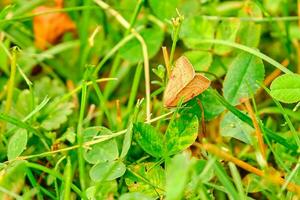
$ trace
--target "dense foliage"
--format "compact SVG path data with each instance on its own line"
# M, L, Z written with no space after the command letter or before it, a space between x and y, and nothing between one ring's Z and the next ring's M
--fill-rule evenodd
M242 1L202 0L73 0L0 0L0 199L119 199L123 200L158 199L299 199L300 195L300 102L300 1L274 0L248 0ZM166 107L164 94L169 80L177 81L180 85L190 72L184 70L172 77L176 61L182 55L189 59L197 74L208 78L211 82L210 87L187 102L182 95L197 91L202 86L196 81L173 92L178 101L176 107Z

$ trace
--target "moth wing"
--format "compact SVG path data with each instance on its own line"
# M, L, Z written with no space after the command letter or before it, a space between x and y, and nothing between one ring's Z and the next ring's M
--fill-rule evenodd
M168 107L171 102L173 102L176 97L181 91L184 88L192 81L195 76L195 72L192 65L189 61L185 56L181 56L178 60L176 60L174 69L171 73L169 81L167 84L164 95L164 105Z
M183 99L183 103L184 103L190 100L196 96L197 96L206 90L210 85L211 81L204 76L200 74L196 74L193 80L177 94L175 98L170 102L169 103L168 107L175 107L181 99L182 97Z

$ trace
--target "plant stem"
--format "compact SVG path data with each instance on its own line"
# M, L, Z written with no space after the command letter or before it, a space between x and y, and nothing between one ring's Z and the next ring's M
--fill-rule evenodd
M276 99L272 98L276 105L280 110L289 127L293 137L298 147L298 152L300 149L300 139L298 133L292 123L288 116L288 115L285 110L282 106ZM268 94L272 97L270 93L270 90L264 86L262 86Z
M116 18L117 20L124 28L129 29L136 39L138 40L142 47L142 51L144 63L145 83L146 103L146 120L149 122L151 119L151 96L150 79L150 75L148 49L147 45L144 39L134 28L130 28L130 25L127 20L115 10L111 8L108 4L101 0L94 0L94 2L98 4L101 8L109 12L112 16Z
M67 159L67 163L65 168L64 181L65 179L64 186L64 198L62 199L70 199L70 195L72 179L72 167L71 162L69 156Z
M93 86L95 90L99 100L100 104L100 105L106 116L110 127L113 129L114 129L114 123L112 119L109 111L106 104L106 99L103 95L99 87L94 78L92 78Z
M171 66L173 66L173 62L175 50L176 50L176 46L179 36L179 34L182 22L184 18L183 16L178 13L178 17L173 20L173 40L171 50L169 62Z
M87 86L86 81L84 78L82 85L82 91L81 98L80 111L77 129L77 142L79 146L78 151L79 170L80 183L82 191L85 191L86 185L85 181L86 179L86 173L84 157L83 158L84 150L83 143L84 141L82 129L83 129L82 124L84 116L86 103L87 95Z
M167 77L169 80L169 78L171 74L171 69L169 57L167 48L164 46L163 45L162 49L164 60L166 66L167 72Z
M195 144L198 146L217 156L226 160L232 162L238 166L250 172L262 177L266 178L276 184L283 185L286 183L285 179L282 178L273 174L272 176L267 175L266 173L239 159L222 150L221 150L216 146L212 144L207 143L205 144ZM299 196L300 194L300 186L293 183L288 183L287 188L288 190L297 193Z
M262 154L264 164L267 164L266 157L266 152L264 143L263 138L262 132L258 123L255 115L251 105L248 99L246 102L245 100L245 105L248 112L252 121L253 125L255 129L256 137L258 141L258 145L260 150L261 156Z
M292 74L294 73L273 59L257 50L247 46L240 44L223 40L207 39L206 39L198 41L201 43L218 44L233 47L239 49L254 55L258 57L272 65L287 74Z
M141 76L142 70L143 69L141 63L139 63L136 69L132 85L129 98L127 106L127 115L129 115L132 111L132 107L133 109L135 99L137 94L139 84Z
M11 108L13 96L15 80L17 65L16 61L17 51L17 47L13 47L11 57L11 64L10 77L8 83L7 95L6 100L4 111L4 114L8 114ZM3 122L1 128L1 135L3 135L4 132L6 128L6 122ZM0 138L0 143L2 143L2 136Z
M52 155L58 153L69 151L79 148L79 145L76 145L57 150L45 152L38 154L31 155L27 156L21 156L16 159L4 162L5 163L9 163L18 160L24 160L41 157L44 157ZM84 147L88 147L93 145L99 143L106 141L124 134L126 133L128 129L124 129L124 130L119 131L109 135L104 135L100 138L95 140L85 142L83 145ZM157 117L150 120L150 123L158 121L174 113L175 112L171 111L167 113Z
M27 162L26 165L27 167L39 170L49 174L59 179L63 182L65 181L63 176L54 170L51 169L41 165L34 163ZM71 185L72 190L78 194L81 198L86 199L85 195L82 192L76 185L72 184Z

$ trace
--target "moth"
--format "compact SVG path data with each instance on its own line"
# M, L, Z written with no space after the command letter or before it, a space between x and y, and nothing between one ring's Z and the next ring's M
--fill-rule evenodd
M169 81L167 84L164 94L163 101L165 107L175 107L182 98L184 103L190 100L204 91L210 86L210 80L203 75L196 73L191 63L185 56L181 56L180 58L176 60L175 65L171 73Z

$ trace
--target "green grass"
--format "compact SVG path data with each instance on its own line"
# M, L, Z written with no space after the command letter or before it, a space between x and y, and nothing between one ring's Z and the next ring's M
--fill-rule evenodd
M300 117L298 108L300 100L300 58L298 13L296 1L252 1L142 0L89 0L85 1L69 0L64 2L64 7L53 7L55 1L35 0L2 0L0 6L0 199L137 199L165 199L169 200L190 199L297 199L300 195L300 150ZM163 97L169 78L175 79L169 73L176 65L176 60L182 55L186 55L197 73L201 73L211 80L211 88L186 103L180 91L173 91L181 100L176 108L163 107ZM76 25L76 31L63 33L55 42L48 41L47 49L36 48L35 19L58 14L67 15ZM174 77L180 82L187 77L187 71L182 71ZM53 6L50 11L32 12L40 6ZM264 146L258 147L257 130L262 134ZM55 18L54 22L63 27L61 16ZM272 80L271 85L265 85L265 79ZM51 35L60 28L56 26L55 31L45 32ZM288 74L278 79L281 74Z

